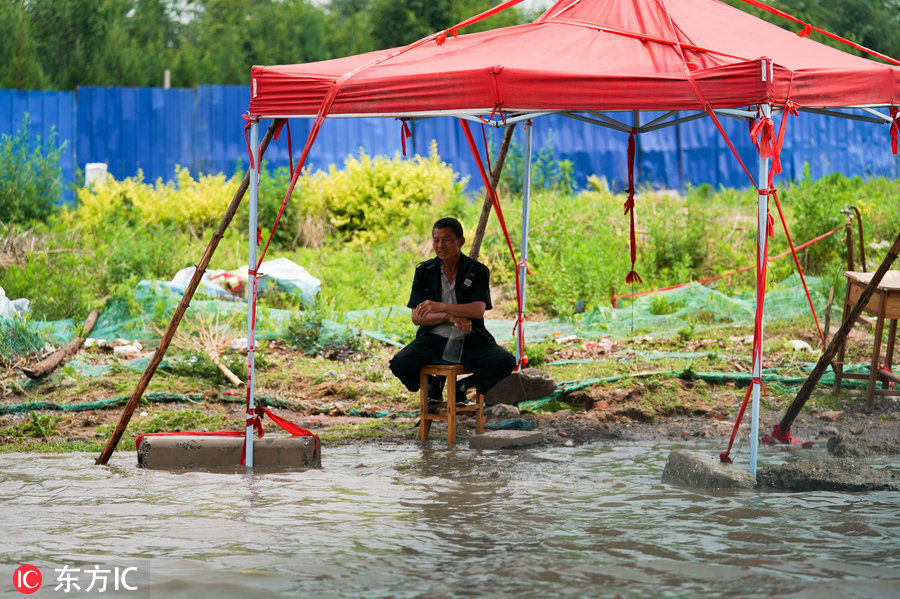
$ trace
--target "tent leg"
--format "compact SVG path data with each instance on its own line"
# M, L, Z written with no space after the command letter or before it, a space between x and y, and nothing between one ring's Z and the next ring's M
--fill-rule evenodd
M761 384L760 379L761 375L763 354L764 304L765 292L757 290L757 301L763 297L761 304L756 306L756 312L759 316L758 342L754 359L751 421L750 444L750 458L749 473L755 477L757 468L757 454L759 439L759 419ZM768 193L758 193L758 227L757 238L758 246L757 269L765 269L765 248L768 224ZM759 185L767 189L769 177L769 160L759 155ZM765 116L770 117L772 108L767 104L763 104L762 109ZM765 278L757 277L757 285Z
M532 141L533 124L528 120L524 127L525 136L524 157L523 203L522 210L521 238L519 274L520 299L518 319L520 327L524 327L524 310L527 270L529 219L529 205L531 193ZM524 352L522 344L523 335L519 329L516 339L516 355L517 363L521 365Z
M258 145L259 125L259 120L252 120L250 130L250 144L253 155L254 163L257 168L251 169L249 187L249 210L248 255L249 275L253 279L248 281L248 306L247 321L248 357L247 368L248 372L247 407L245 435L245 464L247 468L252 468L254 463L253 448L254 428L253 421L255 414L255 338L256 326L255 319L257 292L257 245L259 174L260 174Z

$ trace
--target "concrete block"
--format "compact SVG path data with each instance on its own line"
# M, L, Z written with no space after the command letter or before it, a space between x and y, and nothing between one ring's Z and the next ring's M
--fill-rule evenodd
M490 406L501 404L509 404L513 405L522 401L544 397L556 391L557 384L549 373L532 368L526 368L520 371L511 374L497 383L485 396L485 405Z
M693 451L681 450L673 450L670 454L662 476L662 483L675 484L698 488L715 489L754 489L757 485L756 479L746 470L741 467L722 463L718 456Z
M515 448L529 446L544 442L545 438L542 432L534 430L530 431L514 430L498 430L496 431L489 431L470 439L469 444L470 448L479 449L502 449Z
M799 462L788 463L772 467L760 468L758 475L760 487L773 489L793 491L843 491L856 492L886 490L895 491L900 490L900 470L892 467L873 468L856 460L846 458L842 459L826 458Z
M243 437L229 436L174 435L170 436L149 436L142 439L138 452L138 467L165 470L209 470L230 471L238 468L243 444ZM253 440L254 467L271 470L300 470L321 467L321 442L317 448L313 437L267 436Z

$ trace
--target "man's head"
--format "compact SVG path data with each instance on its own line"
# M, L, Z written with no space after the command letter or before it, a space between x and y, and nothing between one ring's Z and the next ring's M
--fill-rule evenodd
M433 248L438 258L445 262L449 261L454 262L459 259L461 253L461 249L465 241L461 224L457 219L450 217L444 217L435 222L432 231Z

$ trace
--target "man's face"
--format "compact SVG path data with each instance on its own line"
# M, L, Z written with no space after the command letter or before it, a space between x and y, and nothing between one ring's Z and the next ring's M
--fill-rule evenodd
M444 261L457 259L461 252L461 248L464 242L464 238L456 238L454 231L450 228L433 229L433 249L438 258Z

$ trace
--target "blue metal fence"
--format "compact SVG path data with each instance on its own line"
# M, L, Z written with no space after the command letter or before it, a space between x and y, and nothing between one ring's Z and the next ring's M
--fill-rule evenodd
M145 180L172 179L177 164L189 168L192 173L232 173L248 162L241 117L250 100L245 86L203 86L193 89L83 87L74 92L0 90L0 133L18 134L28 114L30 134L48 136L53 132L64 146L61 157L64 184L73 182L77 170L90 162L106 162L112 175L119 179L142 172ZM789 121L782 160L786 178L799 178L806 162L814 178L836 171L848 175L897 177L900 173L900 160L891 154L888 126L801 113ZM708 183L715 186L747 187L747 178L711 122L703 119L639 136L637 170L639 183L671 188ZM536 149L552 144L555 158L571 160L575 185L581 187L591 173L605 177L615 188L622 189L627 176L626 151L627 135L558 116L549 116L535 120ZM393 154L401 148L399 122L391 119L328 119L307 161L312 168L323 169L362 149L371 155ZM470 187L477 188L481 181L457 122L447 117L415 122L415 138L407 144L416 153L427 154L434 139L441 157L470 181ZM723 124L754 176L755 155L745 122L723 119ZM287 164L287 144L281 139L270 147L266 157L274 165ZM303 119L292 122L295 153L299 151L312 123ZM489 133L494 147L498 147L502 133L491 128Z

